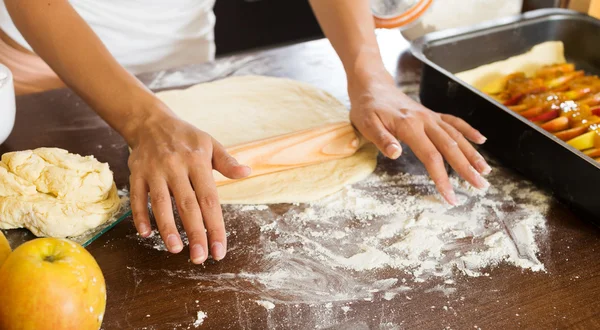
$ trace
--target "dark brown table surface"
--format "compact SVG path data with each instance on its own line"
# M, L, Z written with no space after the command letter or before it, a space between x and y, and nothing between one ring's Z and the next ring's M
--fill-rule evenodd
M457 293L448 297L419 288L412 291L410 300L402 298L387 300L377 297L371 301L352 301L352 310L347 312L339 308L347 302L277 302L276 307L269 311L254 301L261 298L260 290L250 288L242 282L220 281L218 274L260 271L261 242L264 238L256 222L246 213L238 214L226 207L226 221L229 232L229 254L223 262L207 261L204 266L194 266L189 262L187 249L176 255L154 249L137 239L131 217L127 218L88 247L102 268L108 286L108 300L103 329L192 329L198 310L209 314L200 328L213 329L309 329L319 328L354 329L600 329L600 230L571 213L568 208L553 200L547 218L547 231L539 257L546 267L547 272L530 272L513 266L501 264L488 270L491 276L472 278L457 275ZM91 154L111 165L119 189L128 186L127 147L123 139L100 119L79 97L68 89L17 98L17 126L8 141L0 146L0 153L46 146L62 147L74 153ZM291 78L311 83L328 91L346 103L345 76L336 55L326 39L221 59L217 62L140 76L153 89L179 87L233 75L260 74ZM400 88L413 96L417 95L421 64L407 52L407 42L390 33L382 38L384 59L389 69L395 71ZM396 162L381 160L377 171L424 171L409 153ZM453 307L450 313L439 307L447 304Z

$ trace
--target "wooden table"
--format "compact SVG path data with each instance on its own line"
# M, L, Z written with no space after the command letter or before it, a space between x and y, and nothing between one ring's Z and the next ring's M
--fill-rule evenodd
M411 293L411 300L403 298L353 302L351 311L341 310L339 301L332 304L299 302L279 303L271 311L259 305L254 300L261 299L260 292L237 282L219 280L218 274L259 271L261 231L258 225L248 216L229 211L226 220L229 233L229 253L225 261L217 262L210 260L203 266L194 266L189 262L187 248L176 256L140 243L129 217L88 247L104 271L108 288L108 301L103 329L193 329L198 310L208 314L201 327L209 329L305 329L312 328L355 329L518 329L585 329L600 328L600 233L597 228L579 219L560 203L552 202L547 220L548 231L540 257L548 272L523 271L515 266L503 265L490 269L490 277L457 277L457 294L449 297L417 290ZM47 146L62 147L79 154L93 154L102 161L108 162L114 172L117 185L121 188L128 186L127 147L123 139L94 114L82 100L68 89L17 98L18 110L15 131L6 143L0 146L0 152ZM260 74L293 78L311 83L327 90L347 104L344 73L334 52L325 39L287 47L221 59L213 63L140 76L150 88L159 89L183 86L233 75ZM413 96L417 96L420 63L407 52L407 43L394 35L381 37L386 66L397 73L398 85ZM388 171L397 169L423 171L413 157L407 154L399 162L381 161L378 171ZM450 313L440 307L447 304L453 306Z

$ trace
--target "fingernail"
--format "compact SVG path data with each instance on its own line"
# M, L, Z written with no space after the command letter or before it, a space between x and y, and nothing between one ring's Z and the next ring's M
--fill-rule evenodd
M192 262L196 264L200 264L204 262L206 259L206 255L203 247L199 244L194 244L196 245L193 245L190 252L192 260Z
M445 198L450 204L454 206L458 204L458 201L454 191L452 190L447 190L449 191L445 191L443 194Z
M481 140L481 144L485 143L487 141L487 137L486 137L480 133L478 131L479 137L480 142Z
M490 172L491 174L492 169L485 161L484 159L481 159L476 162L476 166L479 168L482 175L488 175Z
M183 248L183 247L180 241L175 234L169 234L167 238L167 246L170 252L176 253L180 252Z
M212 253L213 259L217 260L221 260L222 259L225 257L225 250L222 243L218 242L216 242L212 244Z
M148 234L149 236L150 229L146 223L140 223L138 226L138 231L141 236L146 237Z
M471 171L474 172L476 179L476 187L480 189L487 189L490 185L490 183L478 172L472 167L471 166Z
M401 150L400 146L394 143L392 143L386 147L386 154L392 159L397 159L401 154Z

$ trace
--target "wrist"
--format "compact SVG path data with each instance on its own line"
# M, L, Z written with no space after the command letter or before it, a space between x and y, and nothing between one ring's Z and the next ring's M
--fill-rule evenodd
M145 134L143 133L150 131L152 127L155 127L166 124L175 117L175 114L161 101L152 94L149 97L138 99L139 101L132 104L130 110L125 116L123 125L117 129L124 138L130 147L133 147L139 143L139 138Z
M386 70L378 50L365 49L360 52L352 64L346 68L346 72L348 84L348 91L350 95L370 90L379 85L384 84L394 84L394 77Z

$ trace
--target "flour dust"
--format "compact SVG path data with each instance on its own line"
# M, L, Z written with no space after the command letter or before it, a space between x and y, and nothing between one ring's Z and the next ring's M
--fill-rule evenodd
M226 218L249 213L260 229L260 253L256 262L261 270L257 272L241 269L237 273L207 274L184 271L156 270L167 275L199 280L205 290L232 290L255 294L261 298L256 302L270 311L278 303L313 303L367 301L377 298L391 300L399 296L409 298L409 292L419 286L427 292L435 292L447 296L456 294L456 283L465 277L489 276L495 266L510 265L531 271L545 271L544 265L538 258L539 242L543 242L545 235L545 215L551 197L527 182L508 178L503 168L496 168L488 178L492 185L487 191L474 190L455 177L451 178L461 204L453 208L441 200L428 176L400 173L391 175L380 173L313 204L301 204L290 207L283 213L273 212L270 205L227 206L223 209ZM167 250L158 234L146 239L138 238L141 243L158 250ZM182 231L183 240L187 245L187 239Z

